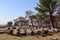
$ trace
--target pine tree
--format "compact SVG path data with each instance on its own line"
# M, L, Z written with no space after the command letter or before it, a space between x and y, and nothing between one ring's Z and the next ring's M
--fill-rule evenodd
M49 12L52 25L54 27L53 19L53 15L52 15L54 12L54 10L57 5L58 0L39 0L39 3L37 4L38 6L34 8L39 12L37 13L42 13Z

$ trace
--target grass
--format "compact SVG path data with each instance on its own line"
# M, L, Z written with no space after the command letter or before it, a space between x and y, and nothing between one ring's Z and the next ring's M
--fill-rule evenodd
M0 28L0 30L6 30L7 28L8 27L4 28Z

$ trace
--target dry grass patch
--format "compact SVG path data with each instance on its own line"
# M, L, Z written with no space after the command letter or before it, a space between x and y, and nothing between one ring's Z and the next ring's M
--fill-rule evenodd
M29 36L19 37L10 35L4 34L0 34L0 40L50 40L50 38L58 38L60 40L60 34L55 34L52 36L43 37L39 36L40 37L33 36Z

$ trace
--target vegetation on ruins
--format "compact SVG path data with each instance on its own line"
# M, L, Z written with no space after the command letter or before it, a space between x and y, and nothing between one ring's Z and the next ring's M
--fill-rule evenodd
M8 26L12 26L13 22L11 21L7 23Z

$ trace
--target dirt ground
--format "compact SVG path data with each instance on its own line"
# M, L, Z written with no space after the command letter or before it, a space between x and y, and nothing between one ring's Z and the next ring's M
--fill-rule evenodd
M60 40L60 34L55 34L52 36L48 36L44 37L40 36L39 37L33 36L29 36L19 37L10 35L4 34L0 34L0 40L50 40L50 38L58 38Z

